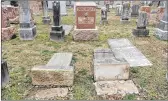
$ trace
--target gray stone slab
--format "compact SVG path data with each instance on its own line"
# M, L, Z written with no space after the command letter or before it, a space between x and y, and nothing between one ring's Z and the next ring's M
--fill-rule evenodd
M112 50L116 55L117 53L119 57L121 57L125 58L130 65L131 67L144 66L150 66L152 65L148 59L134 46L132 45L128 39L109 39L108 42L109 45Z
M114 81L102 81L96 82L94 83L97 94L97 95L102 96L107 95L111 95L122 94L120 95L125 96L127 94L137 94L139 93L138 89L135 85L132 80L126 80L128 81L120 80L116 80Z
M72 58L72 53L55 53L46 65L47 66L70 66Z
M73 25L63 25L63 29L65 30L65 35L68 35L72 29L73 27Z
M109 49L95 49L94 52L94 60L93 58L94 64L94 80L97 81L105 81L114 80L118 80L120 79L121 80L130 78L129 77L129 65L127 61L125 59L116 57L114 53L114 52Z

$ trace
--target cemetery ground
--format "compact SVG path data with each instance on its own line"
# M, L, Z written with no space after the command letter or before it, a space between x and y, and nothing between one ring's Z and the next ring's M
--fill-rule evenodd
M30 99L35 94L38 89L42 89L44 88L39 88L31 84L30 70L33 66L38 65L44 65L47 63L54 53L61 52L73 52L73 59L75 70L75 76L74 85L70 89L69 96L65 98L54 98L57 99L74 99L78 100L81 99L86 100L103 99L125 99L129 100L136 99L146 99L150 100L155 99L160 99L164 100L168 99L168 84L165 77L167 64L167 55L168 51L167 46L167 41L163 41L159 40L153 35L155 26L151 21L147 27L150 31L150 37L136 37L132 36L132 29L136 28L136 17L132 18L130 23L125 25L120 23L120 17L115 15L114 8L108 13L108 17L109 25L100 25L100 11L101 10L97 9L97 17L96 24L99 29L99 40L95 41L73 41L72 34L72 30L69 35L65 36L65 41L57 43L49 40L49 35L52 25L44 25L42 22L42 16L34 16L36 22L37 30L37 35L35 40L29 41L20 41L18 31L17 34L17 38L8 41L2 42L2 55L8 62L10 77L10 83L6 87L2 89L2 100L11 100ZM152 66L131 68L130 73L130 79L132 79L138 88L140 93L137 95L127 95L123 98L119 96L109 96L105 98L97 96L95 90L93 83L93 60L93 50L98 47L109 48L107 41L110 38L127 38L146 56L153 65ZM68 9L68 16L61 16L62 24L69 24L74 25L75 20L75 16L73 14L73 9ZM50 16L52 19L52 12L50 12Z

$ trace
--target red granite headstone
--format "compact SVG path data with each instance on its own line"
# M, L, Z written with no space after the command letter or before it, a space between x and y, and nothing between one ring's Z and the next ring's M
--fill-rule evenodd
M151 9L150 6L141 6L140 11L143 11L147 13L148 15L149 20L150 18Z
M158 21L160 21L162 18L163 17L165 8L163 7L158 7L156 19Z
M77 2L76 5L76 28L79 29L95 29L96 25L95 27L96 15L96 4L92 2L90 3L81 2Z

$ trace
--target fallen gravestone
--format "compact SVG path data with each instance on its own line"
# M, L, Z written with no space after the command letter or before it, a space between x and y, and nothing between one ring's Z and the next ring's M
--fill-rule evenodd
M102 7L101 10L101 19L100 24L108 24L107 15L107 9L104 7Z
M72 53L55 53L53 56L45 66L36 66L31 69L32 84L35 85L44 85L48 86L52 85L57 86L71 86L73 85L74 77L74 69L71 63L72 61Z
M108 42L109 45L113 52L114 52L120 56L118 57L122 57L126 59L125 60L129 63L130 67L146 66L150 66L152 65L148 59L134 46L133 46L129 40L128 39L124 39L125 38L121 39L109 39Z
M29 6L29 1L27 0L21 0L20 2L19 0L20 6L20 12L19 10L20 14L20 27L19 31L20 39L23 40L33 40L35 38L36 34L36 26L35 26L33 21L31 21L32 17L31 16L31 12Z
M95 50L94 51L94 60L93 58L94 66L94 80L97 81L102 81L119 80L125 80L129 78L129 66L128 62L124 59L117 56L117 54L115 54L112 50L108 49L97 49Z
M51 22L50 15L49 17L48 12L47 1L44 0L43 3L43 12L44 16L42 18L42 22L45 24L50 24Z
M121 14L121 18L120 19L121 23L125 24L123 23L127 23L131 20L129 20L131 15L130 4L131 3L127 3L127 2L123 4Z
M167 15L168 9L167 11L168 7L167 8L168 5L166 1L166 6L162 20L160 20L159 24L158 24L156 29L155 30L155 36L161 40L168 40L168 13Z
M108 95L119 95L117 94L124 96L127 94L138 94L139 92L137 88L133 82L132 80L126 80L128 81L120 80L122 81L115 80L113 81L102 81L96 82L94 83L97 95L101 96Z
M132 31L133 35L138 36L148 36L149 34L149 29L146 29L147 23L148 25L148 20L147 13L142 11L139 13L139 15L137 23L137 28L135 29L133 29L133 33Z
M6 86L5 85L9 82L9 75L7 63L6 61L2 60L1 63L1 86L2 88Z
M62 25L61 24L60 8L60 2L57 1L56 3L54 0L53 5L53 20L54 24L51 29L52 29L50 33L50 40L58 42L60 41L64 41L65 30L64 30Z
M95 23L96 21L96 3L94 2L76 2L76 24L74 28L73 37L73 39L77 41L82 40L98 40L98 28L97 28Z

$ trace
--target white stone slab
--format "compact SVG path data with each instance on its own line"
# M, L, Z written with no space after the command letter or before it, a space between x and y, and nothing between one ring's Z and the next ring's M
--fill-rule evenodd
M72 58L72 53L55 53L46 65L47 66L70 66Z
M63 29L65 30L65 35L68 35L72 29L73 27L73 25L63 25Z
M148 59L135 47L135 45L134 47L128 39L110 39L109 38L108 43L110 47L114 53L118 54L119 57L121 57L125 58L130 65L131 67L146 66L150 66L152 65Z
M128 81L120 80L122 81L118 80L114 80L116 81L102 81L96 82L94 83L97 94L98 95L100 96L105 95L109 95L122 94L120 95L125 96L127 94L138 94L138 92L139 94L138 89L135 85L132 80L126 80Z

